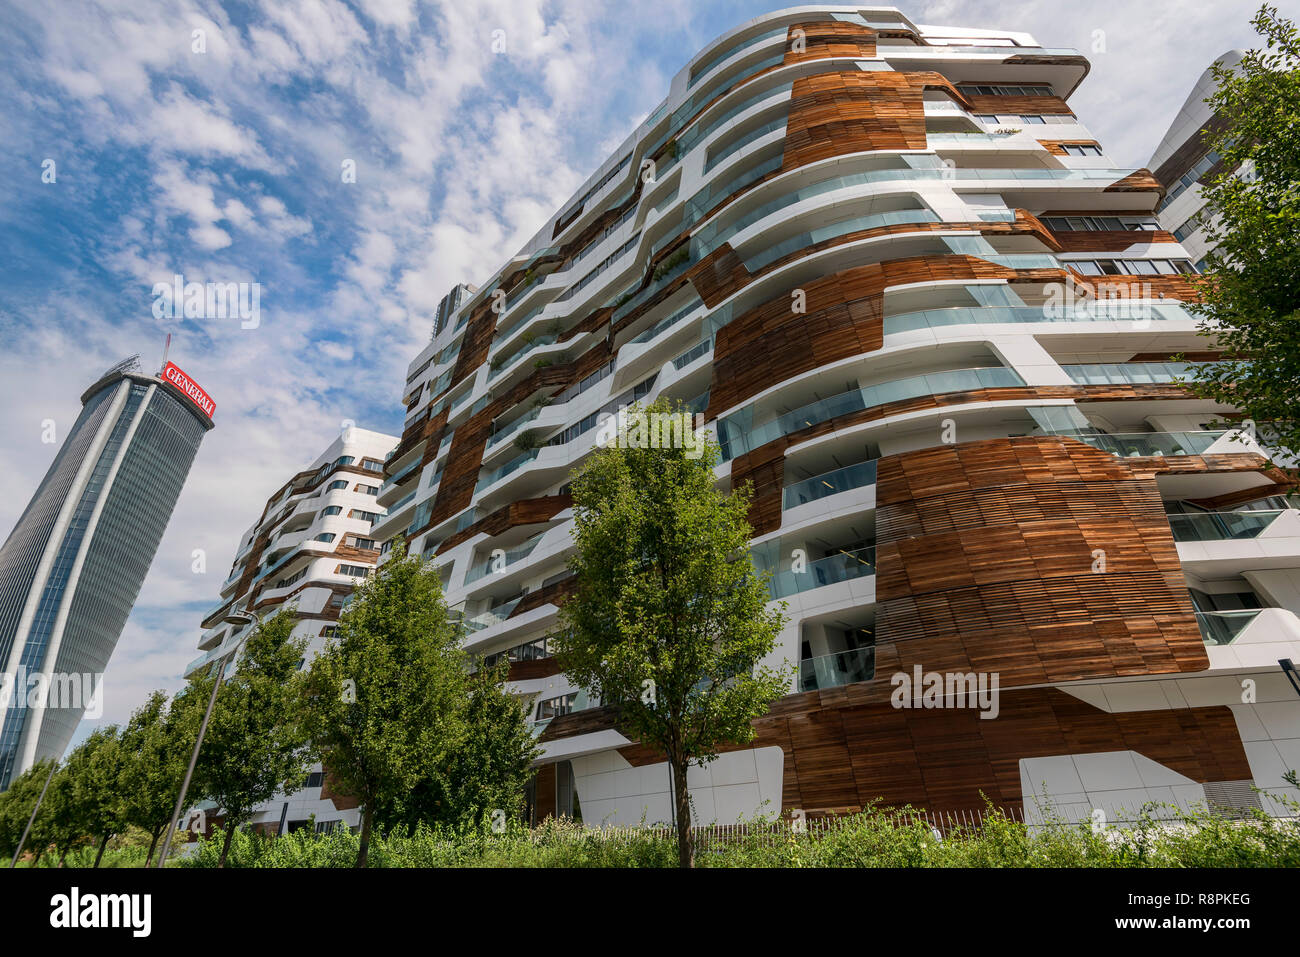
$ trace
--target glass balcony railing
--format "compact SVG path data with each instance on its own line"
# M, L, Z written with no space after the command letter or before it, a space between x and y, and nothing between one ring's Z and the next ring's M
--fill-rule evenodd
M1182 305L1148 302L1141 300L1103 300L1081 302L1073 306L1012 306L960 307L915 311L884 318L884 335L917 329L977 323L1014 323L1172 320L1195 321Z
M493 448L510 436L515 434L529 423L537 419L546 406L538 406L530 412L501 429L489 438L485 448Z
M535 549L545 533L543 532L534 536L512 549L506 550L503 556L498 555L495 559L490 556L471 568L466 575L465 584L468 585L494 572L502 572L511 566L529 556Z
M817 475L786 487L783 496L783 509L789 509L848 490L873 484L876 480L877 464L874 460L841 468Z
M1240 511L1193 513L1174 513L1167 515L1175 542L1214 541L1256 538L1281 514L1282 510L1244 510Z
M802 571L785 570L773 575L769 582L769 591L772 599L776 600L813 589L874 574L875 548L870 546L850 552L842 552L808 563Z
M1074 382L1084 385L1169 383L1188 376L1196 367L1191 363L1158 362L1154 363L1133 363L1066 365L1062 367Z
M387 507L385 518L389 516L394 515L415 498L418 488L404 496L395 503Z
M702 341L695 346L680 355L673 360L674 369L680 370L699 358L711 351L713 347L713 340L710 338Z
M480 480L475 489L475 495L519 469L529 464L538 457L541 449L534 449L518 456L496 469Z
M672 315L634 337L629 343L642 343L652 340L672 326L697 310L702 303L696 296L692 302Z
M740 150L757 140L772 133L786 128L788 118L786 114L782 114L732 141L708 157L704 169L705 174L709 173L712 169L724 162Z
M1095 432L1070 432L1058 433L1121 457L1177 456L1202 454L1228 432L1220 430L1216 431L1131 433L1114 434Z
M466 632L471 634L493 626L509 618L511 614L522 599L521 595L497 607L469 618L462 618L462 624Z
M390 478L385 479L381 486L380 492L381 494L395 485L400 484L402 480L414 470L421 466L421 460L417 458Z
M804 692L843 686L848 684L871 680L875 674L874 647L869 646L840 652L801 661L799 668L799 691Z
M1014 370L1006 367L989 367L933 373L864 387L816 401L757 426L749 427L747 420L753 409L745 409L719 422L718 433L724 459L730 459L755 449L777 438L837 417L892 402L927 396L989 388L1023 386L1024 382Z
M933 168L902 167L872 170L826 179L780 195L736 220L724 225L707 225L692 237L692 258L698 259L715 249L737 232L788 206L833 191L878 183L940 180L961 182L1010 180L1020 182L1054 183L1103 179L1117 181L1136 171L1129 169L1071 169L1025 168L1016 169L950 168L940 165ZM690 198L686 204L685 223L689 226L697 222L720 200L746 183L757 179L782 165L778 156L726 183L706 187Z
M716 52L710 57L691 69L688 88L692 86L717 66L741 52L763 41L788 34L789 28L788 24L782 24Z
M1196 612L1197 620L1205 645L1227 645L1233 642L1241 633L1259 614L1262 609L1245 609L1229 611Z
M938 215L928 210L916 208L854 217L801 233L776 243L744 259L746 267L752 274L787 255L848 234L881 226L908 223L927 223L940 221Z

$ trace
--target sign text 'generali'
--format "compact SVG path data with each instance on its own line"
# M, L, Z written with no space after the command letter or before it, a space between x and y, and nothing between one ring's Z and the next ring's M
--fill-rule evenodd
M173 363L167 361L162 374L162 378L172 384L186 395L210 420L215 410L215 404L208 394Z

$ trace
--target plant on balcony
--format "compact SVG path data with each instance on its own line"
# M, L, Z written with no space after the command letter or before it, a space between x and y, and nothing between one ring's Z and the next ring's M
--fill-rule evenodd
M689 259L689 244L685 243L661 262L654 271L652 278L656 281L660 280Z
M758 666L773 649L785 617L782 610L770 610L767 581L755 572L749 552L749 485L727 494L715 488L714 467L720 457L716 443L702 434L683 432L684 411L661 400L644 410L634 405L620 439L594 452L572 484L576 551L570 562L577 589L564 603L554 649L568 678L600 701L617 703L620 730L663 754L672 769L679 865L690 868L694 860L687 768L714 760L723 744L753 740L751 720L766 713L769 703L792 688L792 670ZM679 415L675 441L660 431L653 449L637 413L648 413L644 423L670 424L669 414Z
M534 368L540 370L548 367L553 364L553 359L548 356L537 357L534 363Z
M506 356L499 354L492 359L489 364L490 371L497 372L506 364Z
M515 447L522 453L528 453L540 447L541 441L536 432L526 431L515 438L514 443Z

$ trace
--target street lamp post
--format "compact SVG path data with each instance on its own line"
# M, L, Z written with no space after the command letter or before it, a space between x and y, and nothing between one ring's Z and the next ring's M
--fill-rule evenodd
M257 621L256 616L246 612L234 612L224 620L229 622L242 624L244 633L231 651L220 659L214 684L196 739L188 767L165 837L155 868L162 868L169 852L172 839L178 828L180 817L197 762L200 750L214 707L218 692L223 680L228 661L237 654L247 637L249 627Z

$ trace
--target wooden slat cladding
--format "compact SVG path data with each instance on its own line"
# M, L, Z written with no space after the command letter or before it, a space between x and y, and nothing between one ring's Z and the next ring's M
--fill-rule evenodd
M1067 438L1027 437L944 446L883 458L878 462L876 620L878 669L996 672L1003 687L1108 676L1202 671L1209 665L1152 469Z
M560 674L561 670L557 659L552 657L511 662L506 680L513 681L522 681L554 676Z
M841 21L818 21L794 24L789 27L783 65L834 57L876 58L876 31L864 25Z
M1172 243L1176 241L1171 234L1162 230L1116 230L1082 231L1061 230L1051 232L1061 251L1070 253L1093 252L1107 252L1122 253L1135 246L1157 243Z
M568 595L572 593L576 585L574 577L568 577L557 582L543 586L525 595L510 613L509 618L517 617L548 603L553 603L558 607Z
M829 157L875 150L914 149L927 149L923 94L927 87L945 88L956 100L966 101L942 75L922 72L859 71L855 72L832 72L797 78L793 84L782 168L786 172Z
M1108 713L1056 688L1000 688L998 718L986 721L975 708L916 709L895 707L889 701L862 701L858 684L839 688L788 695L774 702L768 714L752 722L757 735L751 742L722 746L721 753L776 746L784 752L782 812L798 809L815 814L858 810L878 800L883 806L912 806L937 811L983 807L985 795L996 807L1023 810L1019 761L1030 758L1133 750L1197 782L1250 779L1251 772L1230 707L1220 706ZM555 740L617 727L617 711L606 708L556 718L541 740ZM632 766L643 767L665 761L659 749L635 742L617 750Z
M1215 113L1199 129L1186 139L1152 175L1168 188L1193 166L1204 155L1208 152L1208 139L1226 130L1230 125L1229 120Z
M1086 139L1062 140L1048 140L1040 139L1036 141L1050 153L1059 156L1071 156L1063 147L1067 146L1091 146L1100 148L1100 144L1096 140Z
M1225 706L1109 714L1055 688L1002 690L997 720L982 720L975 709L900 709L884 703L843 706L844 696L818 691L781 700L790 713L773 715L755 722L759 736L752 746L780 745L786 753L782 808L815 813L860 808L878 799L887 807L907 804L938 811L983 807L985 794L997 807L1023 809L1019 762L1025 758L1133 750L1198 782L1248 779L1251 774L1231 710Z
M1112 184L1104 188L1104 192L1151 192L1157 194L1157 199L1163 198L1165 191L1164 187L1151 173L1148 169L1143 168L1134 171Z
M512 528L546 522L572 505L572 496L567 494L518 500L504 505L461 531L446 538L438 548L436 554L441 554L479 534L498 535Z
M1073 115L1073 110L1063 98L1053 96L1002 95L972 94L967 97L970 112L977 114Z

